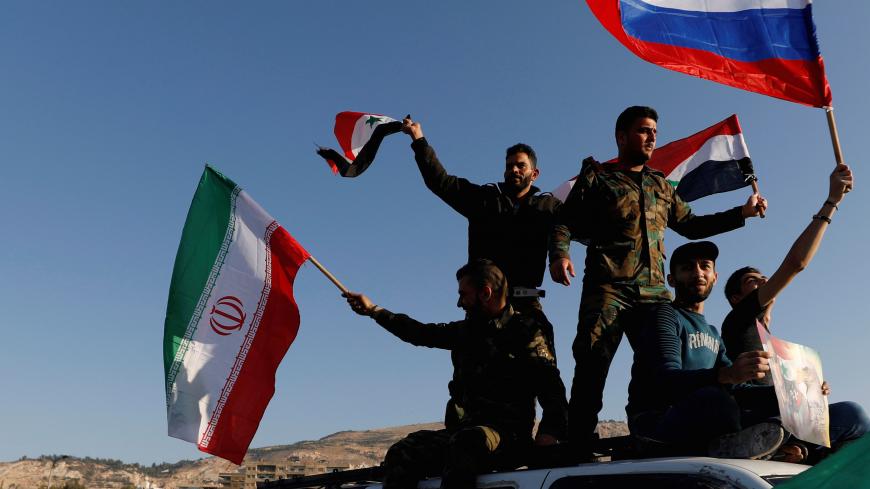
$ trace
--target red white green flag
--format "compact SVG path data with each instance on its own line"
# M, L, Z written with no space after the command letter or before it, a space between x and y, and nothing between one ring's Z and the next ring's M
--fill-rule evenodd
M755 178L753 167L737 116L732 115L726 119L688 137L675 141L656 149L647 164L649 168L662 172L673 186L682 199L688 202L710 195L734 190L751 185ZM565 201L577 177L573 177L556 188L552 193L556 198ZM605 163L617 162L615 158Z
M355 177L363 173L374 160L378 149L384 137L401 131L402 122L383 115L367 113L346 111L337 114L334 129L334 133L344 154L333 149L322 147L318 148L317 154L325 159L335 173L347 177Z
M172 275L164 331L164 361L169 435L197 444L200 450L240 464L255 433L266 407L274 392L275 371L297 333L300 321L299 312L293 296L293 283L298 270L310 254L241 188L210 166L206 166L188 212Z

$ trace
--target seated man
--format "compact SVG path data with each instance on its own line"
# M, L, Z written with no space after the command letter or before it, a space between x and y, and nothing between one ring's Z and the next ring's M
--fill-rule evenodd
M450 397L444 430L414 432L391 447L385 457L384 489L414 489L421 478L436 473L442 473L442 487L449 489L473 489L477 474L517 460L532 444L536 397L542 408L543 415L534 444L551 445L564 436L567 420L567 400L554 353L550 347L540 315L517 313L507 302L507 282L501 270L490 260L474 260L457 271L459 306L466 311L466 319L449 323L423 324L403 314L395 314L374 304L365 295L349 292L345 296L355 313L372 317L384 328L404 341L417 345L450 350L454 371L449 387Z
M756 318L769 327L769 315L774 301L796 275L809 265L821 243L823 237L836 209L844 197L847 188L852 188L853 184L852 172L846 164L839 164L830 175L828 196L817 213L794 243L781 264L769 279L761 274L760 270L748 266L735 271L728 279L724 288L725 295L732 309L726 316L722 324L722 337L730 357L735 357L744 352L761 349L761 341L757 333ZM766 384L771 382L768 376L755 382Z
M675 301L657 308L649 326L644 328L641 339L636 345L627 410L629 427L633 435L662 442L675 450L691 454L706 453L712 456L735 458L761 458L772 455L783 442L784 432L777 422L771 422L779 413L774 386L739 385L751 380L763 378L769 370L769 353L762 351L746 351L730 362L717 329L709 325L703 315L704 303L717 279L715 264L719 249L711 242L695 242L678 247L671 257L668 282L675 290ZM844 443L862 436L870 429L870 419L859 405L852 403L835 403L830 406L830 429L832 445L835 449Z

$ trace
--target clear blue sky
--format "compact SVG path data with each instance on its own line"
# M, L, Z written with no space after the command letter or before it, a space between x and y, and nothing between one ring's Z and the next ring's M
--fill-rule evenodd
M659 142L681 138L737 112L765 194L771 202L768 217L719 238L721 275L749 263L771 273L825 198L833 157L823 112L664 70L634 57L605 32L581 1L309 2L4 2L0 10L0 177L4 189L0 254L0 460L51 453L118 458L145 463L200 457L193 445L167 437L161 347L168 284L183 222L204 162L210 162L240 184L349 287L366 293L383 306L428 321L458 320L453 272L465 260L466 222L423 187L404 134L385 141L376 164L359 179L336 178L315 154L313 142L333 146L332 117L341 110L375 111L397 117L413 113L450 172L484 183L501 179L504 148L521 140L538 150L541 188L550 190L575 173L583 156L614 156L612 129L616 115L629 104L652 105L660 111ZM334 287L308 264L295 282L303 321L299 335L278 372L277 392L252 443L254 447L320 437L335 431L440 420L451 370L448 353L405 345L367 319L352 315ZM856 171L856 190L844 200L816 260L778 299L773 328L783 337L819 350L836 400L854 399L870 407L865 359L870 339L867 315L867 193L866 162L870 35L866 25L870 3L836 1L815 3L815 19L833 93L845 155ZM556 329L557 349L565 383L570 385L579 282L566 289L547 280L544 307ZM631 350L624 344L610 374L602 417L623 419ZM748 188L695 202L697 213L714 212L746 201ZM718 325L728 308L721 291L724 275L707 308L708 320ZM671 250L684 240L670 231L665 241ZM584 248L574 245L574 258L582 262Z

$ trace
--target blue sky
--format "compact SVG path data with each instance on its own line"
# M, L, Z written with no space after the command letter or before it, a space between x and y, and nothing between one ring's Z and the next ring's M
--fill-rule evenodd
M0 253L0 461L53 452L147 463L201 457L193 445L167 437L161 354L164 311L172 266L186 212L204 163L209 162L240 184L349 287L364 292L385 307L428 321L458 320L453 273L465 260L466 222L424 188L404 134L385 140L375 166L357 180L336 178L314 153L314 143L333 146L332 117L342 109L415 116L449 171L483 184L501 179L504 148L521 140L538 151L541 189L550 190L576 172L583 156L615 156L612 128L616 115L629 104L653 105L660 111L659 144L683 137L737 112L769 207L768 217L719 238L721 281L706 310L709 321L718 325L728 308L720 290L729 271L750 263L771 273L824 200L833 157L823 112L660 69L633 56L605 32L581 1L509 2L204 2L6 2L0 8L0 181L5 186ZM312 265L305 265L295 282L302 318L299 336L278 371L277 391L252 445L261 446L321 437L332 432L440 420L451 370L448 353L405 345L371 322L350 312L334 287ZM856 190L845 198L816 259L778 299L773 324L776 335L818 349L836 401L850 399L870 406L864 362L870 338L866 309L868 193L864 188L867 98L870 3L818 2L815 17L846 157L856 171ZM579 282L566 289L547 280L544 307L554 326L563 379L570 386ZM631 351L623 344L609 376L602 418L623 419ZM696 213L714 212L745 202L748 188L695 202ZM665 242L671 250L685 240L670 231ZM583 246L573 245L574 259L582 263Z

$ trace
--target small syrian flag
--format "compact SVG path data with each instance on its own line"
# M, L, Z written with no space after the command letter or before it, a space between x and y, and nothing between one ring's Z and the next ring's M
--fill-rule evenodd
M677 194L684 200L688 202L713 194L731 191L750 185L756 179L747 147L736 114L689 137L672 142L655 150L651 159L647 162L647 166L665 174L668 181L676 187ZM563 201L566 199L577 177L576 176L557 187L552 193L555 197ZM615 158L605 163L616 162Z
M163 354L169 436L195 443L201 451L241 464L274 390L276 369L296 336L300 322L299 312L293 296L293 285L298 269L309 257L308 252L241 188L210 166L206 166L188 212L172 275L164 331Z
M377 151L384 137L401 131L402 122L383 115L357 112L340 112L336 117L334 132L344 154L332 149L323 147L318 148L317 154L325 159L335 173L347 177L355 177L363 173L374 160Z

